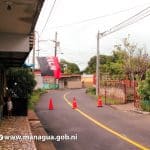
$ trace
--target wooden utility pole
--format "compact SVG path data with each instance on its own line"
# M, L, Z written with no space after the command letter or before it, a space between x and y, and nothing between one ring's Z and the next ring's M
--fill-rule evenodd
M57 32L55 32L55 40L53 42L55 43L54 52L54 56L57 57L57 47L59 46L59 42L57 40ZM54 84L59 84L59 80L57 79L56 78L54 82L56 83Z
M54 54L55 58L57 55L57 48L58 44L57 39L57 32L55 32L55 41L54 39L55 44L54 51L55 49Z
M97 51L96 64L96 96L99 96L100 88L100 75L99 64L100 62L99 49L100 35L99 31L98 30L97 37Z
M31 41L33 45L33 73L35 69L35 32L33 32L31 39Z

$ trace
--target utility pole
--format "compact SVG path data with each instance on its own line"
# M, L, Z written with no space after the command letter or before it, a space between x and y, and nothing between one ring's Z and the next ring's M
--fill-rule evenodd
M99 85L100 81L100 73L99 66L100 62L99 51L99 46L100 42L99 44L100 40L100 34L98 30L97 37L97 51L96 64L96 96L99 96L100 88L100 83Z
M33 73L35 69L35 32L33 32L31 40L33 45L33 71L32 69Z
M56 58L57 54L57 48L58 44L57 39L57 32L55 32L55 41L54 39L55 44L54 51L55 49L54 55Z
M34 33L35 34L35 43L37 43L37 49L36 50L38 52L37 55L39 57L39 54L40 52L39 52L40 51L39 44L40 44L40 40L39 39L40 37L39 37L39 34L38 31L35 30ZM37 41L36 41L36 37L37 37ZM35 45L36 45L36 44Z
M57 32L55 32L55 40L53 42L55 43L54 52L54 56L57 57L57 47L59 46L59 42L57 40ZM57 79L56 78L54 82L56 83L54 84L59 84L59 80Z
M107 31L100 33L98 30L97 39L97 52L96 67L96 95L99 96L100 90L99 92L100 88L100 69L99 71L100 67L100 59L99 55L100 56L99 52L100 38L104 37L120 30L132 24L137 22L146 17L150 15L149 11L150 9L150 7L148 7L144 9L133 16L132 16L124 21L116 25L108 30L105 30Z
M35 69L35 43L33 46L33 73Z
M38 57L39 57L40 52L39 45L39 41L40 43L39 38L38 32L37 31L38 39L38 47L37 45Z

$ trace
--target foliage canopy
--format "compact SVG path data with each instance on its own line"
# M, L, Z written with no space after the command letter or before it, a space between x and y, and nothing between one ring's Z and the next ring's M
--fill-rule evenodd
M137 75L140 79L143 79L145 76L146 71L149 67L150 69L150 59L146 50L144 47L140 48L137 45L137 44L131 42L130 39L130 35L127 36L129 37L124 38L121 44L115 45L113 50L112 55L101 55L99 56L100 64L100 71L101 75L105 74L109 75L109 77L117 79L123 79L126 77L127 77L132 80L134 80ZM88 65L84 71L85 73L92 74L96 72L96 56L94 56L89 60Z
M10 94L15 97L24 98L28 98L31 94L36 84L36 80L35 82L33 73L28 69L26 68L10 68L9 70L8 68L7 75L7 86L9 91L9 95Z
M62 59L60 62L60 66L61 66L62 73L67 74L76 74L80 73L80 70L77 64L73 63L67 61Z
M150 70L148 71L147 71L145 80L139 82L138 91L142 99L142 100L146 100L150 101Z

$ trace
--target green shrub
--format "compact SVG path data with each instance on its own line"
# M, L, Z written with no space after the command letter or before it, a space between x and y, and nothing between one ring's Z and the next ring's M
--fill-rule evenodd
M110 98L106 97L106 101L105 101L105 97L103 95L102 99L104 103L104 100L108 106L109 105L114 105L121 104L121 103L118 99L112 98Z
M150 111L150 71L147 71L145 80L139 82L138 91L139 94L141 98L141 102L140 105L141 103L141 108L146 111Z
M150 101L144 100L142 101L141 102L141 108L145 111L146 111L150 112Z
M35 81L33 73L28 69L26 68L9 68L9 70L7 72L7 85L9 94L13 97L14 95L14 97L23 98L29 98L32 93L33 90L36 84L36 81Z
M88 93L92 95L96 95L96 88L92 87L91 87L87 89L86 88L86 93Z
M28 108L33 110L38 101L39 101L40 97L41 94L45 93L45 90L41 89L38 89L33 91L28 104Z

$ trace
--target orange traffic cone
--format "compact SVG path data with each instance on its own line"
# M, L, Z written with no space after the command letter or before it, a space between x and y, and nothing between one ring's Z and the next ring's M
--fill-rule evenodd
M97 104L97 107L102 107L102 100L100 96L99 96Z
M74 96L72 103L72 109L76 109L77 107L77 103L75 98Z
M53 107L53 103L52 98L50 98L49 105L49 110L53 110L54 108Z

